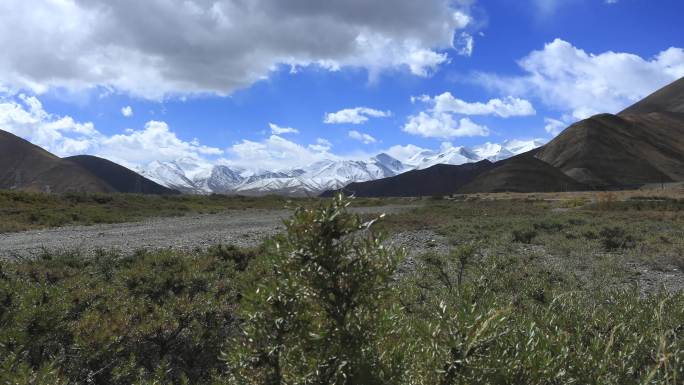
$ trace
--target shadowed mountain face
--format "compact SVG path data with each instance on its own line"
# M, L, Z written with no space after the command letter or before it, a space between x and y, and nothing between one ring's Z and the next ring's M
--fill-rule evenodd
M114 192L113 188L79 165L60 158L27 141L7 132L0 130L0 189L19 189L23 190L62 193L67 192Z
M480 174L493 168L494 164L487 160L459 165L451 165L439 164L423 170L414 170L392 177L366 182L349 184L342 191L348 194L352 194L358 197L380 197L387 196L398 197L423 196L448 195L454 193L461 187L471 181ZM328 191L322 196L331 196L337 191Z
M471 182L459 189L458 193L477 193L518 192L522 193L537 192L577 191L587 189L585 186L566 175L558 169L534 157L534 152L529 152L497 163L495 168L480 175Z
M122 166L103 159L91 156L79 156L62 159L29 142L10 133L0 130L0 189L10 189L57 193L76 192L101 193L119 192L128 193L157 194L172 194L179 193L159 185Z
M118 192L126 193L149 194L167 195L174 194L179 194L179 192L160 185L140 175L129 169L108 160L93 156L84 155L69 157L64 159L80 165L91 173L111 186Z
M569 176L593 188L622 187L631 187L649 183L684 181L684 78L674 83L660 90L617 115L605 114L597 115L579 122L571 126L542 148L537 155L538 158L560 169Z
M684 181L684 77L656 92L617 115L600 114L576 123L569 127L553 140L540 148L491 165L481 172L465 172L466 168L461 169L457 175L452 175L439 168L415 171L391 178L350 185L343 190L362 196L413 196L447 194L455 192L454 186L458 193L571 191L586 189L628 188L650 183L675 182ZM473 180L463 183L465 174Z

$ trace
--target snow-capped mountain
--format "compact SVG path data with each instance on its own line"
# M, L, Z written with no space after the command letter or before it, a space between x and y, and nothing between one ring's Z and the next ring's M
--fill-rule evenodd
M140 168L136 170L140 174L153 181L164 186L186 193L201 193L200 189L196 186L194 182L188 178L186 172L177 162L164 162L154 161L144 168Z
M516 153L508 149L501 144L494 144L488 142L484 144L474 148L473 151L478 157L480 159L486 159L492 162L495 162L506 159L515 155Z
M386 153L382 153L365 160L339 160L325 159L304 167L280 170L260 170L224 165L212 165L199 160L188 158L165 162L154 162L138 171L143 175L164 186L188 193L201 194L217 193L226 194L256 195L277 194L296 196L316 195L324 191L338 189L354 182L369 181L394 176L410 170L428 168L437 164L459 165L487 159L493 162L505 159L543 145L539 140L531 141L512 141L499 144L487 143L473 148L461 147L447 147L440 151L422 150L409 157L403 162Z
M518 140L513 140L505 141L503 145L510 151L514 153L515 155L527 152L544 145L546 142L538 139L526 141Z
M315 194L332 189L337 189L353 182L359 182L379 179L396 175L410 169L401 162L387 154L382 153L366 161L346 160L325 160L317 162L305 168L288 171L262 173L249 178L238 184L231 187L235 193L253 195L275 193L293 195L304 195Z
M435 152L429 153L422 151L419 155L418 159L411 158L413 163L411 163L415 169L425 169L433 166L437 164L442 164L459 165L474 162L481 160L479 156L470 149L463 147L450 147L439 153Z

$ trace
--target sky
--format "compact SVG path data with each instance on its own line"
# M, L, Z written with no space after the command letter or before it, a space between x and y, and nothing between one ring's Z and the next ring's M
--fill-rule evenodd
M568 125L597 113L614 113L684 75L684 3L680 0L290 0L38 0L2 0L0 10L0 127L61 156L88 154L102 156L135 169L154 162L190 159L207 163L271 169L297 168L322 159L362 159L384 151L403 161L420 150L534 139L549 141Z

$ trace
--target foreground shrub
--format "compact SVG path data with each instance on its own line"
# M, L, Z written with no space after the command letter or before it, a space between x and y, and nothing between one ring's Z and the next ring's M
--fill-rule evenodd
M38 381L39 378L64 378L67 383L124 384L153 379L163 383L204 383L225 366L219 357L234 329L234 310L237 294L234 288L235 263L204 254L190 256L164 253L141 253L128 259L106 254L88 259L73 254L45 255L39 260L3 266L0 278L0 357L6 357L0 364L0 378L17 378L17 382L2 383L22 383L21 378L36 378L32 383L60 383L56 380Z
M528 244L531 244L534 239L537 235L537 230L530 228L519 228L521 229L516 229L512 231L512 238L513 242Z
M633 236L629 234L621 227L604 227L599 234L603 248L607 251L613 251L621 249L632 248L636 247L636 240Z
M315 209L297 209L292 219L286 222L286 235L276 241L271 252L254 269L264 275L245 294L240 313L245 320L242 326L243 337L236 339L239 348L227 357L233 370L233 382L241 384L372 384L395 383L393 369L380 357L390 352L379 350L378 342L383 338L381 328L390 320L386 301L391 291L391 281L397 262L397 256L383 247L381 241L370 229L373 221L363 223L359 217L346 212L348 201L339 195L328 205Z
M374 225L346 212L347 201L339 197L315 209L298 209L286 225L287 232L257 250L247 251L223 245L190 254L166 252L140 252L127 258L107 252L88 259L76 253L57 254L47 253L37 260L0 263L0 384L343 384L348 385L401 384L479 385L492 384L559 385L584 384L681 384L684 374L684 294L660 292L643 296L636 287L575 284L541 257L523 253L513 254L518 247L492 254L486 242L461 242L451 253L416 256L396 270L401 254L388 250L372 230ZM630 239L626 231L613 230L594 235L602 239Z

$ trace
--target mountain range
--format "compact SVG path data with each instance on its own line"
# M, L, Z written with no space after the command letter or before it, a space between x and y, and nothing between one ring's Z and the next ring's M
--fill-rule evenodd
M54 192L117 192L155 194L172 194L176 193L261 195L274 194L297 196L327 195L340 190L360 196L418 196L463 193L514 191L522 192L633 188L647 183L684 182L684 78L661 89L618 114L599 114L573 124L548 143L537 141L512 141L475 147L446 147L440 151L420 150L401 161L384 152L364 160L326 159L304 167L278 170L258 170L222 164L210 164L196 159L184 158L173 161L157 162L132 170L105 159L87 155L61 158L10 133L0 130L0 189L15 189Z
M76 192L93 192L110 193L115 192L153 194L177 194L178 192L158 184L145 178L131 170L110 161L92 156L80 156L68 158L61 158L10 133L0 130L0 189L9 189L59 193Z
M493 159L494 164L477 167L462 165L434 166L386 179L351 184L340 190L359 196L404 196L408 193L418 195L442 195L458 193L568 191L594 189L617 189L634 188L651 183L679 182L684 181L684 77L656 92L616 115L610 114L599 114L573 124L548 143L533 149L525 148L516 155L501 160ZM335 191L328 191L322 195L330 195Z
M240 167L221 165L208 165L196 160L186 158L167 162L155 162L137 170L140 174L165 186L187 193L203 194L212 193L250 195L277 194L295 196L317 195L325 191L339 189L352 183L378 180L403 174L415 170L423 170L439 164L459 165L483 161L498 161L538 147L544 143L537 140L528 141L512 141L501 144L486 144L475 148L459 147L448 147L441 151L421 150L403 162L386 153L382 153L365 160L323 160L305 167L281 170L250 170Z

